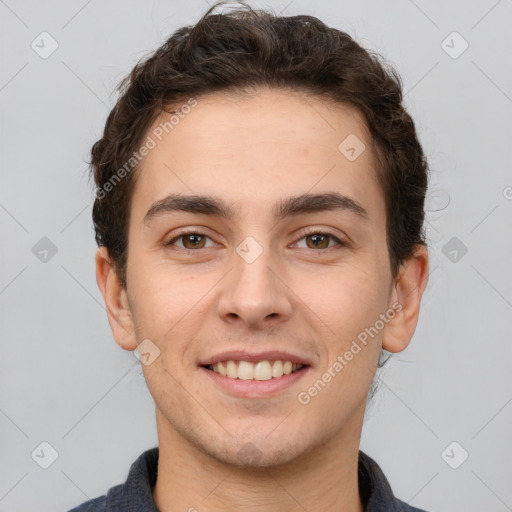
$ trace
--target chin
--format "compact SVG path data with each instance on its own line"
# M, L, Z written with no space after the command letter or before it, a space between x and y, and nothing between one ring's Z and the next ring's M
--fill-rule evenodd
M274 439L271 441L263 436L256 436L252 440L248 435L243 438L235 442L232 440L226 440L226 446L207 447L203 447L203 451L219 462L225 464L249 469L266 468L276 467L290 463L295 459L305 454L309 450L307 446L303 446L304 440L302 439L294 441L288 437L284 445L284 439Z

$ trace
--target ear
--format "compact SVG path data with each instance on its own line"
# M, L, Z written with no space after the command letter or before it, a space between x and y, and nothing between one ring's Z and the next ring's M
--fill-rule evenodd
M96 266L96 280L105 302L107 313L109 323L115 340L120 347L126 350L135 350L137 346L132 314L129 305L127 294L120 281L114 269L106 247L100 246L95 256Z
M428 275L429 261L427 248L422 245L416 245L412 256L401 265L390 295L389 307L394 309L396 314L386 325L383 336L382 348L390 352L401 352L407 347L415 331L419 316L421 298L428 282Z

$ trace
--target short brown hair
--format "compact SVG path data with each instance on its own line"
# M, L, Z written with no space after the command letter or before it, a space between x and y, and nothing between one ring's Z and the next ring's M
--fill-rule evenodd
M140 145L155 119L172 105L218 91L237 93L254 86L283 87L303 91L327 100L356 107L365 117L378 161L377 176L385 196L387 240L392 277L396 278L401 263L412 255L415 244L426 245L423 224L428 167L412 120L402 104L402 85L400 77L392 67L385 64L377 53L364 49L347 33L329 27L317 18L305 15L282 17L241 4L239 9L214 15L213 10L226 2L222 1L212 6L195 25L180 28L157 50L140 61L118 87L120 97L108 117L103 135L92 147L91 173L97 187L93 216L97 244L107 248L118 277L126 289L126 269L128 246L128 225L131 201L136 176L134 172L124 172L116 184L112 181Z

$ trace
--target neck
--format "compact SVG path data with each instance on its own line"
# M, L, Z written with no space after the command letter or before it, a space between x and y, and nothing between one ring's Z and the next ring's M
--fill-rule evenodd
M261 468L252 468L227 465L209 456L187 441L162 418L157 409L157 423L159 444L158 478L152 494L158 510L168 512L183 511L198 512L235 511L282 512L283 508L291 512L323 512L327 511L346 512L363 512L364 508L358 489L358 457L362 418L350 425L339 435L320 446L284 465Z

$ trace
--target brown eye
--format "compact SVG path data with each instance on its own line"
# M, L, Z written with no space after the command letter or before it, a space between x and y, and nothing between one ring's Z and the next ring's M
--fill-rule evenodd
M205 239L202 235L196 234L187 234L182 236L184 246L188 249L203 248ZM190 242L190 246L188 245Z
M341 246L346 246L346 244L338 238L333 235L329 233L317 232L313 232L309 233L305 233L300 240L306 240L306 248L311 249L328 249L333 247L336 245ZM329 246L331 239L335 242L334 246L333 245Z
M169 241L165 246L174 246L175 242L181 239L182 241L182 246L177 246L187 250L201 249L205 248L206 239L210 238L209 237L200 233L194 232L189 232L187 233L183 233Z
M311 244L307 244L309 248L317 248L324 249L328 247L329 245L329 238L331 238L327 235L319 234L315 234L311 235L305 236L306 240L311 240Z

